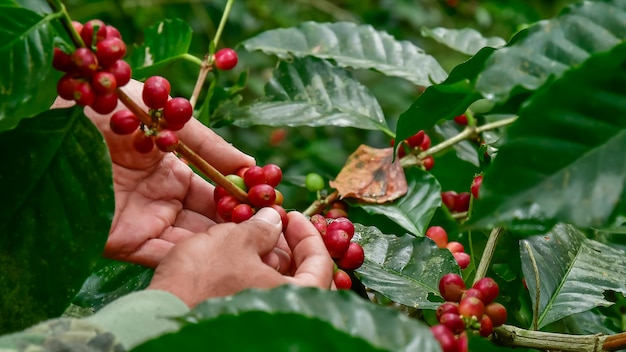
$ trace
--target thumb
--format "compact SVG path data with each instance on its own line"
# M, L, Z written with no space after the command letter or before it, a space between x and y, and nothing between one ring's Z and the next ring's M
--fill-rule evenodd
M282 231L282 225L281 218L278 212L269 207L261 208L253 217L237 225L237 231L240 231L260 254L265 254L271 251L275 246Z

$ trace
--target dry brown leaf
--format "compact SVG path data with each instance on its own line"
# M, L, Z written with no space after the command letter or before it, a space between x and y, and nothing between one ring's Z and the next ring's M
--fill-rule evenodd
M337 190L341 198L354 198L362 200L369 203L383 203L394 200L406 194L408 188L405 176L404 171L398 159L392 163L393 157L393 148L378 149L365 145L361 145L355 152L351 154L343 168L334 181L330 181L330 186Z

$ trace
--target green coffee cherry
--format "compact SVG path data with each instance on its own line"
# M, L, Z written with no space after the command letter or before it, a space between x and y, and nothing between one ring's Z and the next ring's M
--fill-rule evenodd
M310 173L306 175L305 182L305 186L309 192L314 192L320 191L325 188L325 184L324 180L319 174L315 173Z
M242 190L247 192L247 188L242 177L239 176L234 174L233 174L226 175L227 180L228 179Z

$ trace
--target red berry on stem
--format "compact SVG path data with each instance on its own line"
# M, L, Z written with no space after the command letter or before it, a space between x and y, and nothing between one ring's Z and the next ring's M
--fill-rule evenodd
M438 248L446 248L446 246L448 242L448 236L446 230L439 226L433 226L428 228L426 232L426 236L434 241Z
M56 69L63 72L70 72L74 68L72 60L72 55L64 52L58 48L54 48L54 52L53 57L52 66Z
M95 99L95 94L89 82L81 80L77 80L76 84L74 86L74 91L73 98L78 105L85 106L92 104Z
M405 143L403 142L398 146L397 151L397 156L400 158L402 158L407 155L406 154ZM395 143L395 139L392 139L390 143L391 147L394 147Z
M281 182L282 178L282 172L281 168L277 165L273 164L267 164L262 167L262 169L266 177L266 183L274 187L276 187Z
M130 65L126 62L122 60L116 60L112 65L105 69L107 71L111 73L115 76L117 85L119 87L126 85L130 81L131 77L131 70Z
M99 64L96 55L90 50L86 48L79 48L74 51L71 57L72 63L78 73L84 78L89 78L98 71Z
M481 300L476 297L466 297L461 300L459 304L459 314L462 316L467 318L476 317L476 319L480 321L484 313L485 308L484 304Z
M426 171L431 170L434 166L435 163L434 158L433 156L429 155L430 156L426 156L423 160L422 158L422 164L424 168Z
M343 217L348 217L348 215L346 211L342 209L336 208L332 209L330 209L325 215L326 218L335 219Z
M58 81L57 86L57 94L62 98L66 100L73 100L74 98L75 87L78 82L78 80L74 78L71 74L66 74Z
M454 253L459 252L464 252L464 247L460 242L454 241L450 241L446 246L447 249L451 251L450 252Z
M158 132L155 138L155 144L161 151L166 152L170 152L174 151L177 147L179 143L178 137L174 131L163 129Z
M89 21L84 24L81 30L80 35L87 48L91 48L92 44L96 44L100 41L105 39L107 34L106 25L100 20L95 19ZM96 43L93 43L94 31L96 31Z
M436 316L439 321L440 317L447 313L452 313L458 315L458 305L457 303L449 302L444 302L437 308L436 312Z
M460 315L452 313L446 313L439 318L439 322L444 325L448 327L453 333L458 334L465 330L465 324L463 320Z
M495 303L490 303L486 305L485 310L485 314L490 317L494 327L497 327L502 325L506 322L507 318L507 313L506 309L502 304L493 302Z
M347 250L343 256L338 260L337 264L341 269L348 270L355 270L359 268L363 264L364 260L364 253L363 249L360 244L355 242L351 242Z
M467 116L466 114L462 114L462 115L455 116L454 119L455 122L460 125L467 125L468 123Z
M347 290L351 289L352 281L350 277L346 272L340 269L338 269L334 272L333 277L333 281L338 290Z
M319 214L315 214L311 216L310 221L317 230L323 236L326 234L327 230L327 224L326 220L323 215Z
M456 339L453 332L446 326L442 324L434 325L430 329L432 333L435 338L439 343L441 347L443 352L457 352L458 346Z
M267 184L267 178L265 173L262 167L255 165L248 168L243 174L243 179L246 186L250 188L256 185L263 184Z
M469 210L470 201L471 197L469 192L462 192L457 195L455 202L455 209L453 209L457 212L465 212Z
M238 188L247 192L247 188L243 180L240 176L234 174L230 174L225 176L228 180L237 186Z
M150 76L145 82L143 87L142 98L144 102L149 108L154 109L158 109L163 108L166 104L168 100L171 87L169 81L163 77L159 76Z
M109 25L107 25L106 28L106 39L115 38L123 39L118 29L113 26Z
M285 209L281 206L276 204L273 204L269 206L279 213L279 216L280 214L283 230L283 231L287 228L289 220L288 215Z
M248 169L250 167L242 167L238 169L235 173L237 175L243 178L243 177L245 173Z
M442 203L447 207L450 212L454 211L457 194L457 192L453 191L448 191L444 192L441 192L442 199Z
M77 21L73 20L72 22L72 26L73 26L75 31L80 35L81 32L83 28L83 24Z
M117 82L115 77L112 73L104 71L99 71L94 74L91 81L93 89L94 89L95 93L100 94L106 94L114 92L117 87Z
M431 145L431 141L429 136L426 134L424 134L424 137L422 143L420 144L420 148L425 151L425 150L429 149Z
M163 110L163 117L168 124L179 125L183 125L191 119L193 111L193 109L189 101L185 98L180 97L176 97L167 101Z
M92 104L89 105L94 111L100 114L105 115L110 113L114 111L118 104L118 96L116 92L111 92L109 93L101 94L97 94Z
M484 314L480 320L480 325L479 334L483 337L488 337L493 331L493 323L489 316Z
M151 152L154 146L154 141L152 136L148 135L142 130L137 130L133 136L133 148L140 153L145 154Z
M463 295L462 298L463 299L467 297L475 297L481 300L483 300L483 295L482 291L478 290L474 288L470 288L466 290Z
M102 41L97 44L96 55L101 66L103 67L107 67L111 65L116 61L123 58L126 53L126 45L120 38L112 37L113 38L108 38Z
M110 119L110 126L112 131L117 134L122 135L126 135L132 133L137 130L141 122L135 114L128 110L120 110L113 114Z
M408 145L412 148L414 148L419 147L422 143L424 139L425 131L421 130L414 135L410 137L405 140Z
M479 190L481 186L483 178L483 175L478 175L473 179L470 190L471 190L471 193L475 199L478 199L479 194Z
M267 184L258 184L251 187L248 192L248 198L251 204L256 207L262 207L269 206L275 203L276 195L274 188Z
M497 296L499 292L499 287L497 283L492 278L488 277L484 277L478 281L472 287L479 290L483 293L483 302L486 304L493 302Z
M254 212L253 208L250 205L246 204L239 204L233 208L231 215L231 218L232 222L236 223L240 223L249 219L253 216Z
M326 235L323 238L324 243L329 253L332 258L341 258L347 251L350 245L350 239L348 234L344 230L339 229L332 231L327 231Z
M236 52L232 49L228 48L224 48L219 50L215 53L214 60L216 68L220 70L229 70L233 68L237 65L238 59Z
M471 261L471 257L467 253L463 252L452 252L453 256L461 269L466 269L469 265Z
M234 208L240 204L241 204L234 196L228 195L221 198L217 204L216 209L218 215L225 221L231 221Z
M216 186L213 193L213 198L215 203L218 203L220 199L224 197L225 196L230 195L226 189L220 186Z
M351 240L354 235L355 231L355 229L354 225L348 218L344 217L341 217L333 219L333 221L328 224L328 231L331 231L337 229L341 229L345 231L349 236Z
M282 205L284 201L284 197L282 193L277 189L275 189L276 197L275 202L273 202L277 205L282 206Z
M457 338L458 350L457 352L467 352L469 351L468 346L468 339L467 334L466 332L462 332Z
M457 274L451 273L443 275L439 282L439 290L441 295L446 301L455 302L459 302L466 287L464 282L461 276Z

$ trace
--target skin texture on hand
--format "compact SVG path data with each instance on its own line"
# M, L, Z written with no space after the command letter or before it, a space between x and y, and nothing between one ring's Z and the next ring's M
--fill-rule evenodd
M302 286L313 286L327 289L331 287L333 268L333 263L318 232L302 214L295 212L289 213L289 224L285 231L285 238L293 254L295 270L293 276L286 276L262 261L262 257L272 251L281 234L282 225L278 213L270 208L262 208L250 219L239 224L226 223L213 226L205 233L199 233L180 242L170 251L157 267L149 288L168 291L182 299L191 308L209 297L227 296L248 288L270 288L285 284L292 284Z

